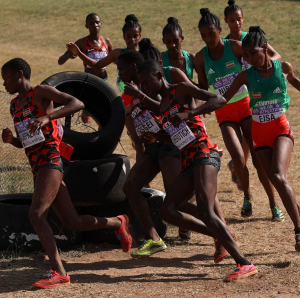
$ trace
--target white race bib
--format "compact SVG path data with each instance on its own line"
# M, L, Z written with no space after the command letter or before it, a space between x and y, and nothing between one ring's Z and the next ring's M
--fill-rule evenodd
M185 122L181 123L179 127L178 128L174 127L169 121L165 123L163 127L170 136L172 141L178 148L180 150L197 138L195 136Z
M30 118L32 119L28 119L22 122L20 122L15 125L21 141L23 148L27 148L29 147L37 144L40 143L45 140L45 138L41 129L37 129L32 135L30 132L31 131L27 129L28 124L34 119Z
M240 73L234 73L218 79L217 81L213 82L213 86L215 90L216 94L221 95L223 96L230 87L232 84L234 80L238 75ZM242 86L241 86L237 93L234 95L238 95L247 90L246 86L244 85Z
M138 108L136 108L132 114L133 119L135 128L138 136L141 136L141 131L146 132L151 132L156 133L161 130L160 129L156 121L155 120L147 110L145 112L138 116L135 116L136 112L137 113L142 111Z
M282 103L276 103L272 104L260 106L257 106L253 107L252 111L252 115L253 121L259 122L260 123L264 123L272 121L280 117L284 114L282 106Z

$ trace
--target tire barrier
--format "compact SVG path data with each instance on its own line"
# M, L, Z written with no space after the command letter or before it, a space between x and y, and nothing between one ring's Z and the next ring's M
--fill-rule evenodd
M130 169L130 164L128 156L117 154L112 154L109 158L103 159L80 161L72 161L70 169L64 180L66 184L72 201L75 206L104 206L119 203L125 200L125 196L123 192L123 186Z
M25 194L8 194L0 196L0 250L8 250L6 249L30 251L42 249L42 246L30 222L28 214L30 207L33 194L27 193ZM80 244L82 239L82 232L73 232L66 229L60 220L51 208L48 215L48 221L53 231L58 248L63 249L73 245Z
M98 77L84 72L68 71L55 74L44 80L41 84L54 87L60 91L73 95L85 104L85 108L101 126L102 129L90 133L75 131L65 125L63 140L74 147L74 151L72 156L72 160L90 160L104 158L113 153L120 139L125 123L125 109L121 98L115 90L107 83ZM55 107L60 106L55 104Z
M128 201L126 199L124 202L110 206L105 206L101 207L95 206L82 207L82 211L86 214L103 217L111 217L119 215L124 214L128 215L130 221L129 224L129 229L134 241L136 242L144 239L144 234L143 230L135 216ZM164 193L160 191L148 188L143 188L141 191L147 202L150 210L150 214L153 221L156 229L160 237L162 238L166 235L167 229L167 223L162 220L158 217L158 213L163 202L165 197ZM107 242L107 243L120 245L119 241L116 237L113 230L109 229L103 229L90 231L85 232L85 240L86 240L92 243L102 243Z

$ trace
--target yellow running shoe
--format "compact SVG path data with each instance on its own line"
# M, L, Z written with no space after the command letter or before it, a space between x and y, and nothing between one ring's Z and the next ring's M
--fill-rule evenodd
M146 258L160 251L162 251L166 249L167 247L162 239L161 238L157 241L153 241L152 239L145 240L141 246L134 252L130 255L134 258Z

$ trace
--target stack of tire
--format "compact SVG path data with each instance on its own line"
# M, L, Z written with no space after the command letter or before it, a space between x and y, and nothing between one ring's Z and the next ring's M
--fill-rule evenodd
M79 214L87 214L95 216L108 217L126 213L130 219L130 231L136 239L143 239L143 232L140 225L134 215L122 190L125 181L130 169L130 164L127 156L113 153L120 139L125 124L125 110L121 98L111 86L96 76L81 72L60 72L46 79L41 84L54 87L60 91L68 93L78 98L85 104L85 108L100 125L102 129L90 133L75 131L69 125L65 125L63 140L74 147L70 170L64 180L69 191L71 199ZM11 196L6 195L0 196L0 249L6 249L10 247L34 250L42 248L29 222L28 215L32 194L16 194ZM62 248L79 243L84 240L94 243L119 243L112 230L98 230L87 232L74 232L66 230L53 211L50 211L48 220L53 228L58 247ZM161 237L166 236L167 224L158 218L158 212L164 199L164 193L151 189L141 189L142 193L147 200L154 223Z

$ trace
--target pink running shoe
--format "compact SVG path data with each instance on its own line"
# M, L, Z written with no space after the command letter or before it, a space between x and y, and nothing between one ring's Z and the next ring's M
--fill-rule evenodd
M33 286L46 289L49 288L53 288L59 286L70 284L70 276L67 274L66 276L62 276L57 272L53 270L51 270L49 275L43 279L39 280L32 284Z
M258 273L258 272L255 266L251 263L250 265L242 265L238 264L236 269L235 269L233 273L229 274L224 280L225 281L231 281L240 279L245 278Z
M127 215L121 215L117 216L121 221L121 225L118 230L115 230L115 233L118 239L120 240L122 249L124 252L128 252L130 250L132 243L132 238L129 232L128 226L129 224L129 219Z

